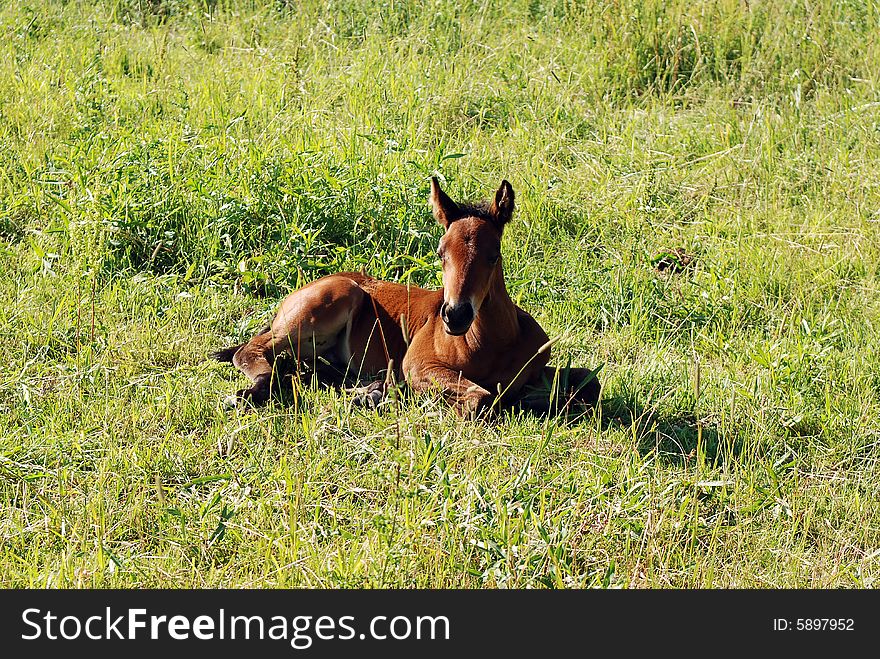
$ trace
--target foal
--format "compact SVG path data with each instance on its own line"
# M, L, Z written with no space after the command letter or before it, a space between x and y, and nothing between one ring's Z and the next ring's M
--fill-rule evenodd
M346 373L372 377L390 369L417 392L437 387L462 415L477 415L493 406L514 403L528 384L539 385L545 377L552 382L555 369L545 368L550 356L550 339L534 319L511 301L505 286L500 252L502 233L514 210L514 192L509 182L503 180L491 204L457 205L441 188L437 179L432 177L430 200L435 218L445 230L437 252L442 262L444 288L436 291L379 280L357 273L342 273L325 276L291 293L281 304L270 327L245 344L219 351L213 357L231 362L253 381L250 387L237 392L237 397L258 404L269 398L275 358L285 353L304 363L321 357ZM582 403L593 404L598 400L599 384L589 369L573 369L575 378L588 379L574 396ZM366 389L366 399L376 404L384 394L384 384L375 383Z

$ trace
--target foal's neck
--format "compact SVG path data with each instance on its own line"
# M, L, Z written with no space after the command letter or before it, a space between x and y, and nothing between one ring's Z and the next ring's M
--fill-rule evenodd
M502 345L507 342L515 340L519 334L519 326L516 308L506 289L502 267L500 261L492 276L492 281L489 291L478 312L471 329L468 334L472 333L475 340L479 345Z

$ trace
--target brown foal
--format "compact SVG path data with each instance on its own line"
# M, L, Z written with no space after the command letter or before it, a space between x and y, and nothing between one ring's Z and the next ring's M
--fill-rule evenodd
M275 358L285 353L306 364L320 357L342 371L372 378L390 370L417 392L437 387L461 414L479 414L491 408L516 402L527 385L538 385L546 378L552 383L555 369L545 367L551 356L548 336L531 316L513 303L506 290L502 268L501 237L514 209L514 192L509 182L503 180L491 204L458 205L441 188L437 179L432 177L430 200L435 218L446 231L437 248L443 270L443 290L430 290L378 280L359 273L342 273L325 276L291 293L283 300L270 327L245 344L220 351L213 356L232 363L252 380L253 385L238 392L236 397L258 404L269 398ZM579 403L596 404L600 383L589 369L571 369L571 381L581 385L573 396ZM384 384L376 383L361 391L360 402L378 403L384 394Z

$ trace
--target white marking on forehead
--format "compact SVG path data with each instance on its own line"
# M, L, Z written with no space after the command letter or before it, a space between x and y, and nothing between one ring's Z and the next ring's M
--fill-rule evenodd
M452 292L447 284L447 275L453 279L452 275L455 274L453 266L449 265L443 270L444 299L445 303L452 306L457 306L457 298L454 297Z

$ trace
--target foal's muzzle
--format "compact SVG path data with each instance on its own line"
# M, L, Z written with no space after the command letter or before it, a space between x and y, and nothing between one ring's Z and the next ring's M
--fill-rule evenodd
M472 324L475 317L474 309L470 302L463 302L454 306L448 304L444 301L440 310L440 316L444 323L447 333L453 335L461 335L465 334Z

